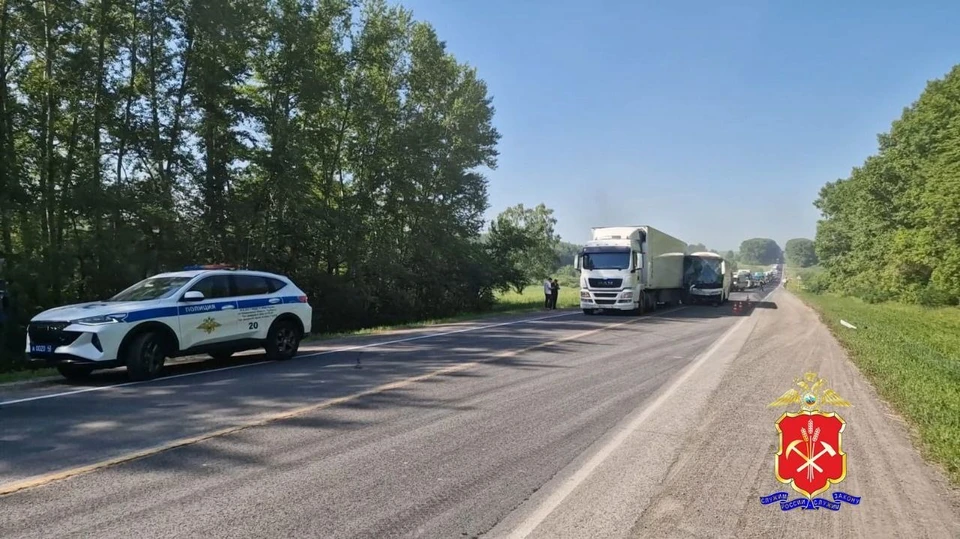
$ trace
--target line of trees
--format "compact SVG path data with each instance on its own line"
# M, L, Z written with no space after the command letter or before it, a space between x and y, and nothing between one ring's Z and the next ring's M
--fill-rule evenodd
M874 301L896 300L929 305L958 305L960 301L960 66L956 66L942 79L931 81L917 101L905 109L888 133L878 135L879 151L846 178L827 183L821 190L815 204L822 214L815 239L816 253L826 273L817 283L817 289L829 289Z
M492 124L494 112L486 86L475 70L451 56L429 23L414 21L411 12L379 0L69 0L0 1L0 259L4 259L11 303L2 338L8 350L22 351L24 324L34 312L57 305L106 297L151 273L195 263L225 262L288 274L311 294L317 330L333 330L443 316L490 307L494 291L516 283L512 260L556 245L552 222L514 223L522 232L503 235L516 210L497 220L488 238L480 236L488 203L486 178L477 170L496 167L498 133Z

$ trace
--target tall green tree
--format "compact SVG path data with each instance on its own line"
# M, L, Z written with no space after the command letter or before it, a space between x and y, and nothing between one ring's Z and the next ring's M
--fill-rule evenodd
M527 208L520 204L506 209L495 218L491 225L489 240L499 258L506 266L505 275L510 276L507 280L519 293L526 286L534 282L551 276L557 268L559 259L557 249L560 243L560 237L555 232L556 220L553 216L553 211L541 203L534 208Z
M774 240L767 238L752 238L742 242L739 251L739 259L742 263L749 264L773 264L777 263L781 260L782 254L781 248Z
M784 252L786 262L792 266L801 267L808 267L817 264L817 257L813 240L805 238L795 238L787 241L785 245Z
M583 246L563 241L559 241L557 245L557 264L555 270L564 267L573 265L577 254L581 251Z

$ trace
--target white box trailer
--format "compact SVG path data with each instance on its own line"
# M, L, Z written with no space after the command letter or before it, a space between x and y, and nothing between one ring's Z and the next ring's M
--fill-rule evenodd
M684 253L688 244L650 226L625 226L621 227L596 227L592 229L592 237L575 260L575 267L581 271L581 308L585 314L592 314L599 310L615 310L639 312L654 310L660 304L675 304L680 302L683 292Z

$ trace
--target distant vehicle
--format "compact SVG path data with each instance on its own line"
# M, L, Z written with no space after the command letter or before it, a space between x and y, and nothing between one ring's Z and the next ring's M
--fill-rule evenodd
M733 280L730 267L725 259L720 255L710 252L698 252L684 257L684 288L686 293L684 303L711 303L718 306L728 300Z
M141 281L105 301L64 306L44 311L33 318L28 326L26 352L32 360L55 366L64 377L70 379L84 378L97 369L126 366L130 379L145 380L158 376L167 358L205 353L223 360L240 351L264 347L269 359L276 360L288 359L297 353L301 339L311 331L312 310L305 293L286 277L270 273L231 269L224 266L193 266L179 272L162 273Z
M649 226L632 226L628 227L597 227L592 229L592 238L575 259L575 267L581 271L580 304L584 313L590 315L600 310L616 310L638 312L652 311L660 304L676 304L681 301L683 289L683 261L687 243Z
M739 270L736 275L736 278L738 286L738 291L742 291L747 290L751 288L753 284L751 281L751 272L748 270Z

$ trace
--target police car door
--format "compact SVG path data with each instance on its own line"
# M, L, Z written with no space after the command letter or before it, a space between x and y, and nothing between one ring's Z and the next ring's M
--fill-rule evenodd
M282 299L274 294L270 282L267 277L248 274L234 274L232 277L237 295L238 313L238 334L245 339L265 339L271 324L284 310Z
M203 278L192 286L188 291L201 291L204 295L204 300L197 302L181 302L178 309L181 333L181 350L236 339L238 326L237 303L233 297L229 274L215 274Z

